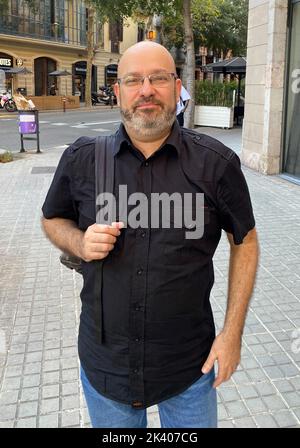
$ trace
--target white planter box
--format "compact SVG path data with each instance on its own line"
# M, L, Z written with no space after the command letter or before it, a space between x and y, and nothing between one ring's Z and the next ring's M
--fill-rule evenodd
M228 128L232 128L233 124L234 108L214 106L199 106L195 106L194 125L214 127Z

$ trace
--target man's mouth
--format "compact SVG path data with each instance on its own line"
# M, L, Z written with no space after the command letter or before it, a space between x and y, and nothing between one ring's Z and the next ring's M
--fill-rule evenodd
M137 105L135 109L152 109L160 107L160 105L156 103L143 103L138 105Z

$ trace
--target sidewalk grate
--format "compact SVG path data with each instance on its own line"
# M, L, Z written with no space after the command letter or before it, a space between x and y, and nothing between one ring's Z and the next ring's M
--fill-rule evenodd
M46 166L40 167L36 166L38 167L33 167L31 171L31 174L50 174L55 173L57 167L53 166Z

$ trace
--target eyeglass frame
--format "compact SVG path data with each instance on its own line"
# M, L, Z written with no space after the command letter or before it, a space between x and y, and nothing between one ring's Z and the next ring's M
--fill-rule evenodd
M140 78L140 83L136 86L135 87L139 88L143 86L145 80L147 77L149 81L152 87L152 85L151 76L161 74L161 73L165 74L172 75L174 80L180 79L176 73L172 72L156 72L145 76L137 76L135 77ZM116 79L119 86L121 85L123 80L127 77L131 75L127 75L126 77Z

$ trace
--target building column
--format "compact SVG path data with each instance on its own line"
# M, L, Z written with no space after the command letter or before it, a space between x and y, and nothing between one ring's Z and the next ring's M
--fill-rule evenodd
M282 145L284 84L286 53L287 21L288 0L250 0L249 8L247 64L245 109L245 116L243 126L243 138L241 160L247 166L265 174L279 174L281 167L281 151Z

